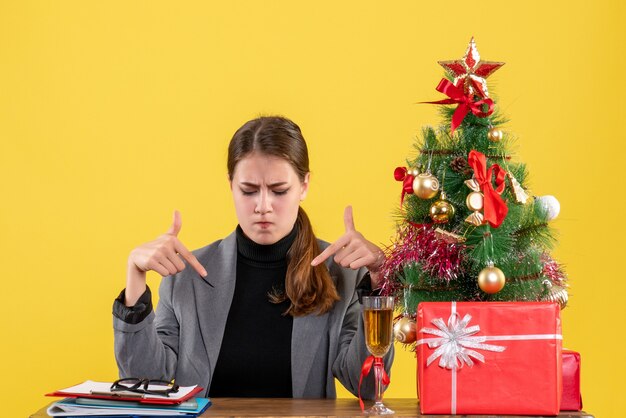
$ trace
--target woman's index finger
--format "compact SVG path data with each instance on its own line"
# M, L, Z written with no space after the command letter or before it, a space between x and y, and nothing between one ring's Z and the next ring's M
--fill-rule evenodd
M206 277L208 273L207 273L205 269L202 265L192 253L184 246L180 240L176 240L175 246L175 250L188 262L201 277Z
M348 243L349 239L345 234L336 241L331 244L325 249L316 257L312 260L311 265L316 266L323 262L342 248Z

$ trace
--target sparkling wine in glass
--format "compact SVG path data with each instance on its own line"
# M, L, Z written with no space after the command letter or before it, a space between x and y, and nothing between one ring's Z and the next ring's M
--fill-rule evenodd
M369 351L375 358L374 364L375 382L375 402L373 406L364 412L369 415L382 415L393 414L394 411L386 407L382 402L383 395L385 388L382 381L384 369L382 358L389 350L393 342L393 320L394 298L391 296L367 296L363 298L363 311L366 345Z

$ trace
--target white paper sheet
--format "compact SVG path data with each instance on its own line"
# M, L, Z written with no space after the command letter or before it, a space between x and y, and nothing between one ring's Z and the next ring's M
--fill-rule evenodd
M87 395L92 394L92 391L97 392L109 392L112 384L111 382L97 382L89 380L77 385L57 391L59 392L70 394L85 394ZM143 399L168 399L175 400L183 398L195 389L197 385L192 386L180 386L177 393L170 393L169 397L164 396L145 394ZM114 392L120 394L128 393L132 396L137 394L133 392ZM166 390L167 386L155 386Z

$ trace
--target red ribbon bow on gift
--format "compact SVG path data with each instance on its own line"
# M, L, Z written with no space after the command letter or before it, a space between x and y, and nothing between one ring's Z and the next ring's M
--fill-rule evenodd
M394 171L394 177L396 181L403 181L403 187L401 197L401 206L404 199L405 194L408 193L410 194L413 193L413 185L414 177L412 174L408 174L407 167L397 167Z
M479 184L481 190L484 196L484 219L493 227L498 228L505 219L509 209L500 196L506 186L505 181L506 171L497 164L494 164L487 170L486 156L475 150L471 150L468 157L468 162L474 171L474 178ZM496 177L495 181L496 187L495 190L492 183L492 176L495 172Z
M447 79L442 79L436 89L438 91L447 95L450 98L437 101L423 102L421 103L438 104L453 104L457 103L458 105L452 117L451 126L451 134L459 126L465 117L470 111L475 115L482 118L489 116L493 113L494 103L492 99L486 97L480 100L475 100L472 94L465 94L463 89L456 86ZM483 110L485 105L487 105L487 111Z
M359 401L362 412L364 411L364 405L363 401L361 397L361 386L363 378L367 376L370 372L372 366L376 367L380 367L382 371L382 383L386 386L388 386L390 382L390 379L384 368L383 359L380 357L370 356L363 362L359 383L358 393L359 395Z

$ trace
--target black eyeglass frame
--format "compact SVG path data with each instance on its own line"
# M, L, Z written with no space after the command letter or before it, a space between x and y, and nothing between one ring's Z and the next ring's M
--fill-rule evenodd
M170 393L177 393L180 386L173 381L172 382L163 380L155 379L123 378L115 381L111 386L110 391L113 392L127 391L135 393L146 394L169 397ZM148 386L153 385L157 385L170 386L166 389L160 390L150 390Z

